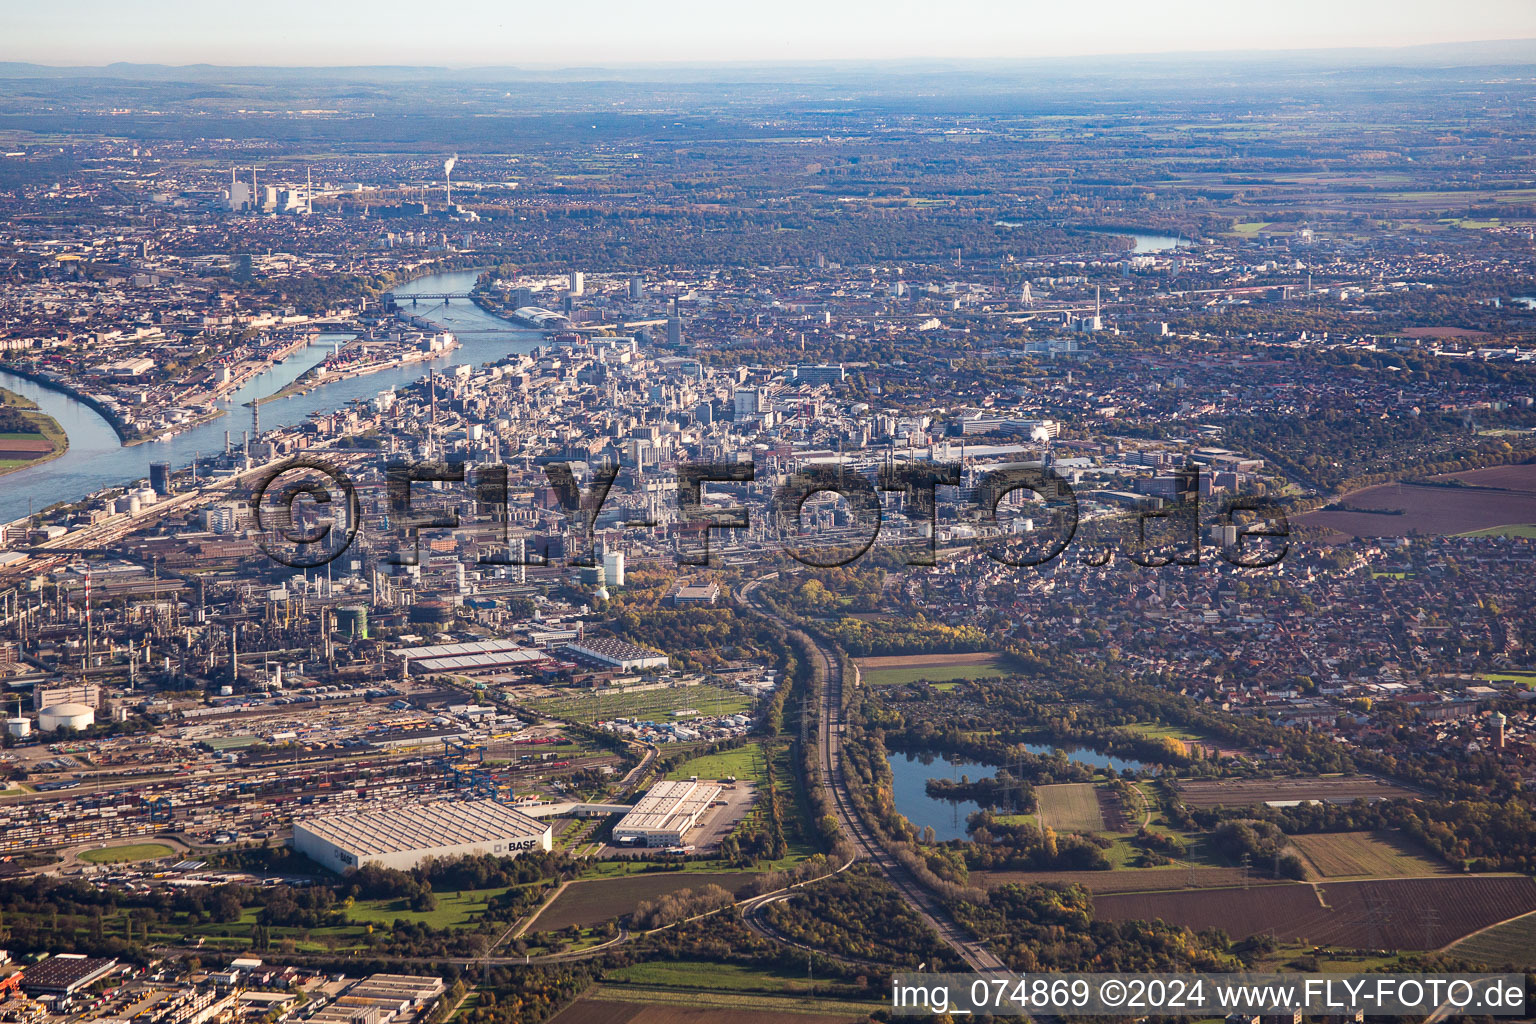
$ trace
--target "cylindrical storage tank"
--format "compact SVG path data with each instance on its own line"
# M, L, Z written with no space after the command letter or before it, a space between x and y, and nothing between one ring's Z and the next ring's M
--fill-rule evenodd
M31 734L32 723L30 719L23 717L20 717L8 720L7 725L9 733L12 737L24 737Z
M43 708L38 715L40 729L45 732L51 732L62 728L77 729L88 728L94 724L94 708L82 703L69 702Z
M439 624L451 622L454 617L454 609L444 601L432 599L427 599L419 602L411 606L408 613L409 621L415 623L434 623Z
M337 626L340 631L354 638L361 639L368 639L368 610L366 605L349 605L338 607L337 612Z

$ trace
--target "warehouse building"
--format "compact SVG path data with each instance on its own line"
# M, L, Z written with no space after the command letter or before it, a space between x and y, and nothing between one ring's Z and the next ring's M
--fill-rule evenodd
M670 664L668 656L652 649L613 638L583 638L568 644L564 650L579 659L626 672L668 668Z
M21 984L28 995L48 994L68 996L106 976L117 967L117 959L111 958L89 957L83 954L63 953L51 957L24 969Z
M509 641L497 639L460 643L399 648L390 652L390 656L404 662L408 670L417 674L444 673L470 675L482 672L495 672L532 669L549 662L550 658L545 652L528 649Z
M720 794L720 786L712 782L702 782L696 778L691 780L665 781L656 784L641 799L613 828L615 841L654 847L681 845L686 834L696 826L701 815Z
M475 855L513 856L531 850L551 850L552 826L505 805L489 800L459 802L444 801L417 806L397 807L386 811L328 816L295 823L293 846L316 863L337 872L369 863L406 871L429 858L450 858Z

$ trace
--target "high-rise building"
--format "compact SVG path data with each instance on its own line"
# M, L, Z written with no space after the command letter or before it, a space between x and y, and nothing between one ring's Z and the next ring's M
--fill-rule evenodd
M625 554L621 551L605 551L603 558L603 566L605 581L612 586L623 586L625 582Z
M670 346L680 346L682 343L682 331L683 325L682 318L677 316L672 316L667 319L667 341Z
M584 276L583 272L577 271L572 271L569 276L569 282L568 291L571 296L578 296L584 294Z
M632 275L629 280L628 291L628 296L631 302L638 302L643 300L644 296L644 280L642 276L638 275Z
M796 367L795 379L797 383L805 383L813 385L842 383L846 376L843 364L802 364Z
M150 482L152 488L158 496L167 496L172 493L171 474L170 464L166 462L156 462L150 464Z
M743 421L759 415L765 411L767 406L767 395L762 389L754 388L738 388L734 393L734 418L738 421Z

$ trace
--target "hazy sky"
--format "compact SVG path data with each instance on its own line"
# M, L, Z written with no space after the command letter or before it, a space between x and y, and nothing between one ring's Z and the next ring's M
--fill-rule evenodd
M447 3L394 0L268 0L240 4L217 0L0 0L0 59L56 64L98 64L120 61L176 63L335 65L344 64L596 64L701 61L947 57L1026 57L1171 51L1410 45L1423 43L1536 38L1536 0L1025 0L775 0L769 4L729 0L571 0L533 4L522 0L453 0Z

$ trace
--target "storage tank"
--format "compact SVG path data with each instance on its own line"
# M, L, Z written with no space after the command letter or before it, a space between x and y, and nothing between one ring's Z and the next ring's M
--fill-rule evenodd
M40 729L45 732L51 732L61 728L78 729L88 728L95 723L94 709L84 703L68 702L43 708L38 715Z
M9 719L7 723L8 732L13 737L25 737L30 735L32 724L29 718L21 717Z
M340 606L337 610L337 628L351 637L359 639L368 639L368 625L367 606L363 605Z
M413 623L447 623L452 621L454 617L454 609L444 601L432 599L427 599L419 602L411 606L408 612L408 620Z

